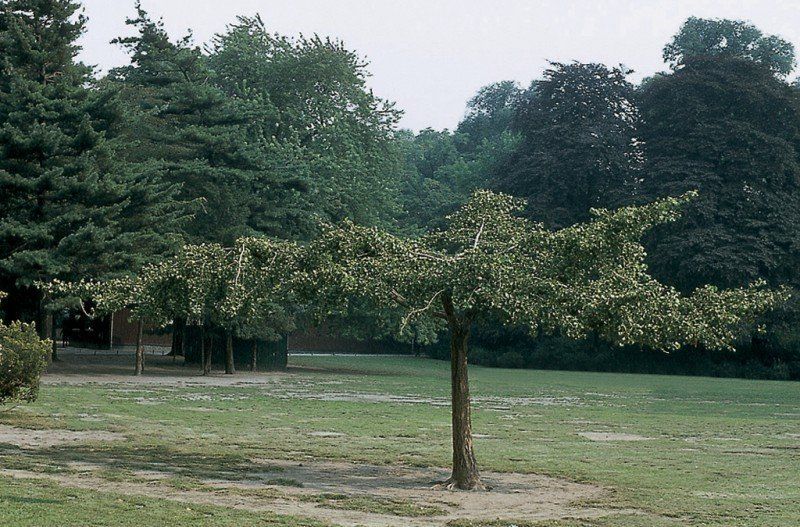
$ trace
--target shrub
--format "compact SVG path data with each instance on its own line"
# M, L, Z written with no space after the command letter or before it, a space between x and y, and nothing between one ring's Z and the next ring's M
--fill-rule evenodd
M37 334L33 325L20 322L13 322L8 325L0 321L0 405L12 401L24 401L29 402L35 400L38 392L40 376L46 366L49 349L49 341L40 339Z

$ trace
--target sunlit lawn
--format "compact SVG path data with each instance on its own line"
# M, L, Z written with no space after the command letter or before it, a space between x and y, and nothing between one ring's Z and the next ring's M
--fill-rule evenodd
M480 465L488 470L540 473L600 485L614 490L602 506L640 511L624 512L589 521L555 521L540 525L649 525L788 526L800 524L800 383L657 376L472 368L471 373L477 451ZM39 402L0 413L0 423L24 428L114 431L126 435L126 441L79 443L27 450L0 443L0 467L52 474L73 470L71 461L102 466L101 475L117 481L135 477L135 471L167 466L184 484L246 473L250 458L307 459L339 459L365 463L444 467L449 461L448 363L401 357L291 357L292 373L266 375L264 384L229 387L107 385L44 385ZM0 477L0 525L298 525L316 525L311 521L214 506L185 506L178 502L82 489L61 488L48 481ZM578 434L589 432L611 434L599 442Z

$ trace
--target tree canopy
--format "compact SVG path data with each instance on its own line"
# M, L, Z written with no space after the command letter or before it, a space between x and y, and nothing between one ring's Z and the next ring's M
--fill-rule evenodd
M120 122L119 100L112 91L88 89L94 84L91 68L75 60L79 49L76 40L83 33L86 21L76 2L61 0L12 0L0 6L0 186L4 204L0 211L0 267L3 281L13 295L16 289L29 287L38 280L110 276L136 267L172 247L184 215L181 202L175 200L175 188L119 161L117 133ZM24 305L31 294L15 294L15 304Z
M688 297L650 277L644 263L645 251L638 239L653 226L677 220L679 210L694 194L666 199L649 205L615 210L593 209L592 221L553 231L519 216L525 204L509 196L480 191L447 220L447 227L416 238L400 237L374 227L365 227L349 222L330 227L309 245L306 279L318 292L344 300L359 296L383 306L402 306L407 323L421 317L431 317L448 327L451 337L453 436L453 475L444 485L462 489L482 488L472 445L466 344L474 321L492 315L504 323L523 325L533 332L540 328L579 339L592 331L619 345L641 344L669 351L687 342L715 348L730 347L738 333L749 328L757 316L785 299L787 292L770 290L757 283L746 289L720 290L713 286L700 287Z
M764 35L756 26L740 20L720 19L709 19L690 17L684 22L679 31L665 47L663 51L663 59L674 69L681 67L690 59L694 57L716 55L746 59L759 63L780 76L787 76L796 66L794 45L775 35Z
M608 68L601 64L576 63L568 64L552 63L550 69L524 93L516 107L512 128L520 135L518 146L494 170L494 186L500 190L528 199L528 215L553 227L562 227L588 219L591 207L618 205L621 198L632 193L636 173L642 161L641 148L635 137L640 115L634 101L634 86L625 78L630 71L620 68Z
M339 41L319 36L292 38L269 33L260 17L240 17L221 34L216 35L209 49L209 64L216 82L226 93L259 109L264 116L258 123L258 132L271 153L278 156L273 162L277 170L294 173L311 187L305 204L319 216L306 215L304 229L308 231L314 229L319 218L334 220L350 217L362 223L391 225L400 210L398 185L394 177L400 166L400 155L393 140L395 127L400 115L393 104L376 96L367 87L367 63L356 53L348 49Z
M262 107L242 99L230 97L216 84L206 56L192 43L191 36L172 42L160 22L151 19L138 3L137 17L126 21L138 31L135 36L115 39L130 55L132 64L112 70L107 81L124 93L128 106L128 148L124 151L130 163L147 166L164 180L180 186L182 199L195 204L193 219L185 229L189 239L195 243L206 242L232 243L236 238L257 232L275 234L296 221L289 203L304 186L302 182L281 173L259 133L259 128L269 116Z
M748 60L723 56L691 58L679 71L652 80L640 94L644 125L641 129L647 158L640 194L645 202L664 195L695 189L700 193L678 223L657 232L651 249L651 262L658 275L686 292L707 283L728 287L741 285L760 278L775 284L796 282L800 241L800 99L794 89L772 75L766 67Z

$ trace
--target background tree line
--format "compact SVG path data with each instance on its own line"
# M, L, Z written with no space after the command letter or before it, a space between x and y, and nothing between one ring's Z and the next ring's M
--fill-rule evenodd
M131 63L101 75L77 60L77 41L87 22L73 0L6 0L0 3L0 287L12 296L3 305L6 317L34 320L44 334L49 326L45 299L31 286L37 281L118 278L169 255L185 243L213 242L230 247L238 237L263 235L302 241L311 238L321 221L350 220L404 234L424 233L465 202L474 189L490 188L528 199L527 217L554 229L587 219L590 208L642 203L694 189L701 191L680 222L654 232L648 240L648 262L657 277L687 293L704 282L726 287L741 286L760 278L773 285L800 281L800 91L786 80L795 65L793 45L741 21L689 19L663 50L669 69L634 85L625 66L556 62L526 89L506 80L482 88L468 103L464 118L454 130L398 131L399 110L367 89L368 65L339 41L323 38L291 38L271 33L259 17L241 17L202 47L188 36L174 40L139 4L129 23L136 33L114 41L128 51ZM686 348L668 355L647 349L610 347L599 336L575 343L556 337L531 338L524 332L489 323L476 330L472 362L516 366L800 378L799 307L791 305L764 321L768 332L739 343L737 354ZM397 322L392 312L365 315L356 307L335 322L351 334L389 339ZM424 343L436 340L430 328L419 327L413 335ZM435 343L426 349L435 357L442 351Z

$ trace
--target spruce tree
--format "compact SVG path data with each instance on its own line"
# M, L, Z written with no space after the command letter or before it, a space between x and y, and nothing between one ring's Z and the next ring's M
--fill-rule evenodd
M75 59L80 49L76 42L87 24L78 3L70 0L9 0L0 7L0 185L0 271L4 285L13 295L8 305L17 309L16 316L29 319L34 311L43 322L42 298L31 289L35 281L107 276L124 272L146 261L149 256L169 248L181 214L180 205L173 202L173 190L147 173L120 162L114 137L123 117L115 92L96 88L91 68Z
M137 17L126 21L139 32L134 36L115 40L130 53L131 65L112 70L108 80L125 92L130 114L137 116L130 124L127 158L132 163L147 163L167 181L180 185L182 198L195 204L195 215L186 228L190 241L230 244L238 237L254 233L280 235L293 231L296 221L286 204L304 191L304 184L295 177L285 177L289 156L271 151L259 131L271 118L267 107L245 98L230 96L217 86L207 58L199 47L192 44L191 34L173 43L160 21L153 21L138 3Z

